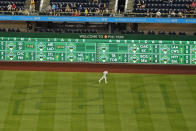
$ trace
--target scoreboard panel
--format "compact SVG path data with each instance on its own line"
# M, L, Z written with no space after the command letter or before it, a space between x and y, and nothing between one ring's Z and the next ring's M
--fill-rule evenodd
M56 38L30 38L8 37L0 37L0 61L37 61L70 62L76 62L99 63L121 63L156 64L192 64L192 65L196 64L196 41L185 41L173 40L175 41L167 40L133 40L97 39L78 39Z

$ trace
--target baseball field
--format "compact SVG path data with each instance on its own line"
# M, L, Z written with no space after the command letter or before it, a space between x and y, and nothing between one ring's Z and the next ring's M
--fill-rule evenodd
M109 83L105 84L103 80L101 84L97 83L102 74L101 73L73 72L54 72L32 71L5 71L0 71L0 131L196 131L196 75L189 75L151 74L108 73L108 79Z

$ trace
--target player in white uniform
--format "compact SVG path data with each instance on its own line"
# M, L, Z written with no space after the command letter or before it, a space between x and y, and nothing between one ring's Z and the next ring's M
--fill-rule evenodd
M102 76L99 81L100 84L102 80L105 79L105 83L107 83L107 77L108 71L106 71L108 70L104 71Z

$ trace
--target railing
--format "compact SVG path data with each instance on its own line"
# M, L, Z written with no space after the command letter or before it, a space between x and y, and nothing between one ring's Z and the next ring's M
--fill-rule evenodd
M177 14L174 16L168 13L161 13L161 16L157 16L156 13L137 13L129 12L118 14L120 13L114 13L114 11L112 10L107 11L109 12L98 12L100 13L92 12L87 12L89 13L81 12L70 12L54 11L49 12L47 11L38 12L40 11L29 12L28 10L22 10L20 11L0 11L0 15L25 15L36 16L40 15L51 16L93 16L99 16L116 17L152 17L152 18L156 17L163 18L196 18L196 14L195 13L191 14L192 13L184 14L183 14L180 16Z
M181 15L175 14L175 16L172 15L168 13L161 13L161 15L159 16L156 15L156 13L137 13L129 12L128 14L128 12L124 14L124 17L154 17L163 18L161 17L166 18L164 17L169 18L196 18L196 14L183 14Z

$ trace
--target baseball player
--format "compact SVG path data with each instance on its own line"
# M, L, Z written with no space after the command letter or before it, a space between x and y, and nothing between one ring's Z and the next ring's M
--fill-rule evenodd
M103 73L102 77L100 78L99 82L100 84L102 80L105 79L105 83L107 83L107 77L108 71L106 69Z

